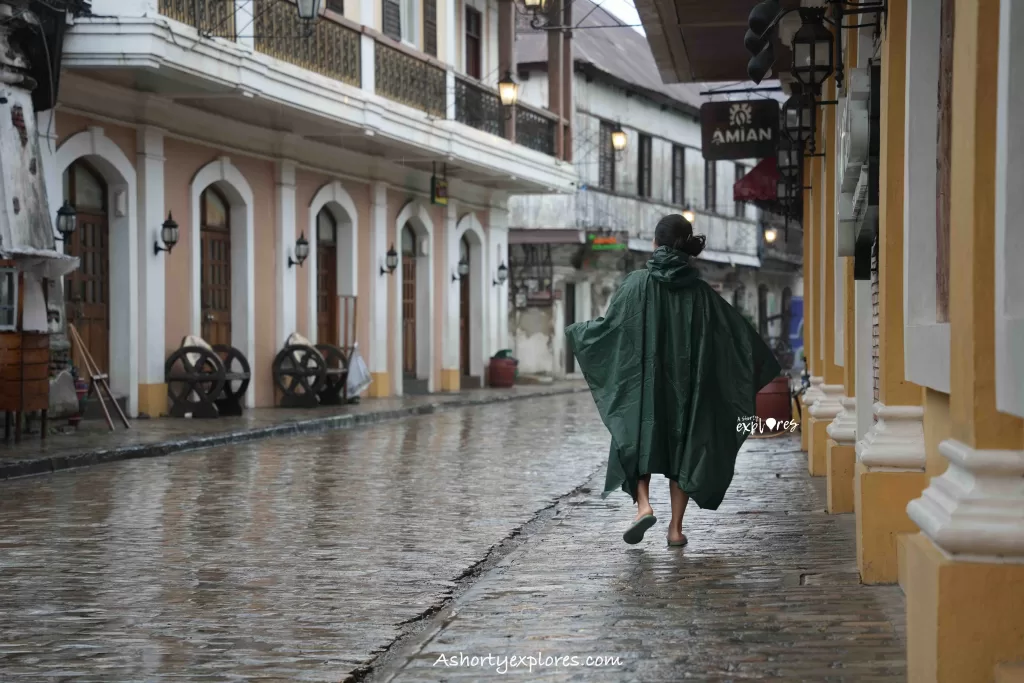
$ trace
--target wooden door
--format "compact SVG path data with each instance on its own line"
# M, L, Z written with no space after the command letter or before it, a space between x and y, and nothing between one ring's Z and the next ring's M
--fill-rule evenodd
M68 275L66 280L65 309L66 320L74 324L89 354L100 371L110 373L109 344L109 228L106 206L107 187L99 175L84 162L76 161L65 172L65 198L75 206L77 214L77 230L64 242L65 252L80 259L79 268ZM81 349L73 349L73 361L84 377L87 371Z
M461 278L460 283L460 361L461 375L465 377L471 376L470 351L470 278L468 274ZM460 242L460 263L463 259L469 264L469 244L464 236Z
M416 355L417 357L416 338L417 326L416 311L417 307L415 237L411 227L407 224L402 230L402 269L403 275L402 298L403 369L404 374L415 378L417 370Z
M209 187L203 193L201 199L201 277L202 337L210 345L222 344L230 345L232 320L230 215L226 199L215 188Z
M575 283L567 283L565 285L565 299L564 303L565 319L565 328L576 322L576 308ZM575 361L572 349L566 343L566 352L565 363L566 373L570 374L575 372Z
M337 275L336 222L330 211L326 208L321 210L317 220L317 343L339 346L339 325L337 317L338 310Z

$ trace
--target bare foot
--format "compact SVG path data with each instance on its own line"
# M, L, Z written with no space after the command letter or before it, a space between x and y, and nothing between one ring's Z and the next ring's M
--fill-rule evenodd
M647 515L653 515L654 511L652 506L648 505L643 505L638 508L638 512L634 519L634 522L638 520Z

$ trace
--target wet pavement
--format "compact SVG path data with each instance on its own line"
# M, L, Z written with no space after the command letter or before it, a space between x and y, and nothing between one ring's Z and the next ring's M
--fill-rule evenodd
M684 680L716 682L751 680L804 681L905 681L904 599L897 587L866 587L859 584L854 547L854 519L826 515L822 482L809 480L798 438L747 441L728 498L718 511L703 511L691 504L683 521L690 543L685 549L667 548L668 486L663 477L652 480L652 499L659 521L639 546L625 546L620 536L634 513L627 496L617 493L602 501L603 472L591 480L589 491L577 493L558 504L555 515L436 617L420 636L411 637L374 675L373 681L473 681L512 677L530 681L673 682Z
M124 461L40 477L0 481L0 681L232 681L237 680L340 681L400 635L403 624L438 606L452 593L453 582L538 511L588 478L603 461L608 442L587 394L454 410L360 429L276 439L161 458Z
M717 513L689 509L686 527L692 545L683 551L664 548L668 488L662 479L651 485L660 519L642 546L626 547L619 538L631 507L624 493L600 499L608 437L586 393L454 410L351 430L273 439L161 458L125 461L35 478L0 481L0 681L340 681L374 663L373 679L406 681L491 680L511 675L524 680L668 681L689 680L895 681L904 679L903 600L897 588L858 585L851 518L827 516L820 483L809 480L798 443L787 438L747 442L730 495ZM485 666L442 666L438 656L467 655L613 656L622 661L605 667L514 667L504 676ZM503 539L507 541L488 564L479 565Z
M506 389L480 389L449 393L376 399L364 398L361 403L342 406L324 406L313 409L266 408L246 410L243 416L212 419L182 419L170 418L133 420L127 431L117 422L114 431L110 431L104 420L85 420L76 428L69 427L65 421L51 421L53 431L44 442L40 440L38 433L26 435L20 444L0 444L0 480L134 458L161 456L193 449L218 446L256 439L360 426L417 414L425 414L460 407L584 391L587 385L581 380L567 380L544 385L519 385Z

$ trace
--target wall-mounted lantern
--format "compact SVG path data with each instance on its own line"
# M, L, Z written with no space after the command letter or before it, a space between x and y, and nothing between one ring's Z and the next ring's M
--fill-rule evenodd
M619 152L625 150L628 140L627 135L620 125L617 124L615 129L611 132L611 141L614 151Z
M506 118L511 118L515 105L517 104L519 92L519 86L512 74L511 71L507 71L504 77L498 83L498 91L501 104L506 110Z
M55 239L58 241L64 241L77 229L77 213L74 207L66 199L63 204L57 212L57 230L61 237Z
M692 225L694 224L696 218L696 214L691 208L687 207L688 208L684 209L681 215Z
M173 219L171 212L169 212L168 217L161 226L161 240L154 241L154 255L158 255L162 251L170 253L179 240L179 226ZM160 246L162 241L164 246Z
M297 8L300 19L309 22L316 20L319 16L321 7L323 0L297 0Z
M380 276L387 275L393 274L397 267L398 263L398 255L395 249L394 245L392 245L386 254L385 262L385 266L380 268Z
M763 234L765 242L769 244L772 244L777 240L778 232L776 228L770 226L765 229Z
M296 242L294 251L295 255L295 258L289 257L288 263L289 267L296 266L301 266L308 257L310 248L308 240L305 237L303 232Z
M499 286L503 285L506 281L508 276L508 268L503 261L499 266L497 270L496 279L492 281L492 286Z
M799 8L802 24L792 38L793 63L792 74L801 83L813 92L819 92L822 85L833 72L834 64L834 36L823 24L825 12L819 8Z
M470 266L467 259L464 257L460 259L457 265L457 271L452 276L452 282L460 281L468 275L470 270Z

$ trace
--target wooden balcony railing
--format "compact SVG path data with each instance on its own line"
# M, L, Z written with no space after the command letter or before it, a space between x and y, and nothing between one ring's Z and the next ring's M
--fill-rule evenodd
M516 108L516 142L530 149L554 156L555 151L555 142L557 119L546 112L519 104Z
M163 15L167 17L195 27L201 34L222 37L232 40L236 40L235 11L235 4L233 0L159 0L158 11Z
M377 94L441 118L446 116L446 74L444 69L431 62L413 55L405 50L378 39L375 46L375 89Z
M504 136L504 113L498 93L490 90L477 83L457 76L455 88L455 118L459 122L485 132L498 136Z
M255 47L257 51L340 81L359 86L361 81L360 58L360 32L325 16L310 27L298 17L295 6L281 0L255 0L253 4Z

